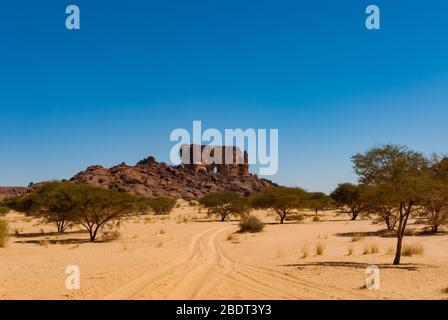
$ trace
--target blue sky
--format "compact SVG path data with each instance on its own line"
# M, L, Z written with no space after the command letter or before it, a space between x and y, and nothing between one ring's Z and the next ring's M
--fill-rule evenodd
M68 178L93 163L109 166L122 162L132 164L150 154L162 161L169 161L170 133L175 128L191 129L193 120L201 120L204 128L279 128L279 172L270 179L285 185L298 185L311 190L331 191L337 183L355 180L350 160L350 155L381 143L404 144L427 153L448 151L448 29L446 16L448 5L447 1L376 1L350 0L338 1L232 0L70 1L0 1L0 185L25 185L32 181ZM375 4L381 8L381 30L369 31L364 26L365 6ZM77 4L81 11L81 30L69 32L65 27L65 6Z

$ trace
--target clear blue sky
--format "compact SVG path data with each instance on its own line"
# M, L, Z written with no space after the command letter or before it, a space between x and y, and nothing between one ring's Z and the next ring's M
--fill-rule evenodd
M404 144L427 153L448 151L448 2L444 0L418 1L352 0L264 1L232 0L70 1L0 1L0 185L23 185L48 179L68 178L92 163L110 166L124 161L130 165L151 154L161 161L169 161L169 133L176 128L191 128L193 120L201 120L205 128L279 128L279 173L271 179L282 184L302 186L310 190L330 191L339 182L355 180L349 156L375 144L390 143ZM368 31L364 26L365 6L376 3L381 9L381 31ZM65 7L69 4L79 5L81 12L81 31L65 30Z

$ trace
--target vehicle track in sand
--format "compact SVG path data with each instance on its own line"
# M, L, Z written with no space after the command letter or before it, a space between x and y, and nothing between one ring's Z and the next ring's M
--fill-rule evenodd
M235 230L236 226L220 226L207 229L193 237L190 242L188 252L175 261L160 268L147 273L115 291L107 295L104 299L118 300L127 299L267 299L367 299L369 298L353 290L342 289L317 283L267 267L237 262L225 253L220 244L228 232Z

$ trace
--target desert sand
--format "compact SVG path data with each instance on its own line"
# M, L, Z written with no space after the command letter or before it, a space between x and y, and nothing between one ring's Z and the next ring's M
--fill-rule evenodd
M412 220L410 226L416 233L405 238L405 244L422 244L424 254L403 257L401 266L392 266L396 238L382 236L378 231L385 229L367 218L349 222L348 217L335 212L320 213L321 221L314 221L312 212L302 221L288 221L283 226L277 222L273 213L260 210L254 213L267 224L262 233L238 233L238 220L220 222L206 216L198 207L182 202L169 216L148 215L130 218L123 222L118 238L110 241L89 243L87 234L75 230L63 235L51 234L55 228L16 213L6 214L12 233L6 248L0 248L0 299L448 299L448 234L422 235L417 232L424 227L418 220ZM68 290L65 285L67 275L64 271L69 264L79 266L81 274L80 290ZM370 264L380 267L380 289L371 291L365 287L366 269ZM379 253L364 254L364 247L378 247ZM325 249L322 255L315 255L318 243Z

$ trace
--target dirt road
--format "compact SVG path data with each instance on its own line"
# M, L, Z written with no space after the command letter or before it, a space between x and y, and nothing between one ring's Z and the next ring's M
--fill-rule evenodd
M225 238L227 234L236 230L236 226L219 226L210 228L192 237L187 250L175 260L156 270L152 270L122 287L107 295L104 299L365 299L365 296L353 291L340 289L312 282L293 275L287 275L271 267L253 265L236 261L223 250L220 244Z

